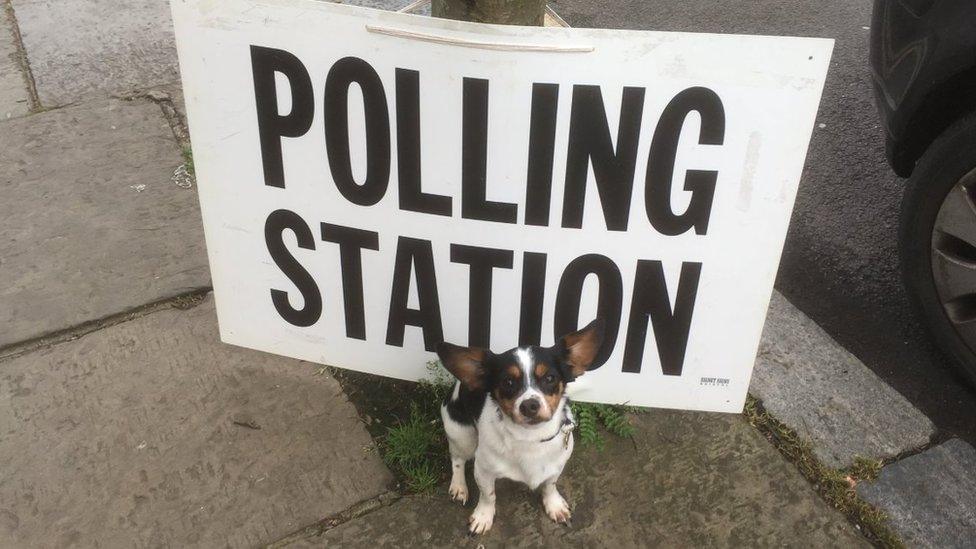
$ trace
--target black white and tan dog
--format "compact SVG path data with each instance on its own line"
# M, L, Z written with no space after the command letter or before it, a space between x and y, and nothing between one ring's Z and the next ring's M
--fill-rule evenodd
M553 347L526 346L495 354L486 349L461 347L443 342L437 349L442 363L458 380L440 409L449 444L452 464L452 478L449 490L452 499L466 504L469 493L465 475L465 463L474 457L474 477L479 489L478 503L469 519L469 533L482 534L492 527L495 511L495 480L505 478L524 483L533 491L541 486L543 507L548 516L558 523L568 524L570 513L568 504L558 491L556 484L573 450L574 443L572 432L574 421L565 392L567 384L584 374L597 355L603 340L604 323L599 318L581 330L560 338Z

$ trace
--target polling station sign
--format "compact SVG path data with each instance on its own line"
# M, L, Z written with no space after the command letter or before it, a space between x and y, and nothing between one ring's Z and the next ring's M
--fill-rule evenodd
M254 349L402 379L421 379L439 341L505 350L519 344L546 344L599 316L606 321L606 340L594 366L572 391L579 400L729 412L742 409L832 49L832 41L807 38L487 26L303 0L173 0L172 7L222 341Z

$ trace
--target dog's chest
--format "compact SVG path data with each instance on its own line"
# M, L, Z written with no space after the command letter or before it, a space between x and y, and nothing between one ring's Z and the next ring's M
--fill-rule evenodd
M565 436L562 432L552 439L542 442L543 437L531 440L517 440L509 436L505 429L496 423L488 422L479 426L479 438L476 459L480 466L492 472L496 477L509 479L524 483L534 489L550 478L558 476L562 471L572 452L574 443L572 435Z

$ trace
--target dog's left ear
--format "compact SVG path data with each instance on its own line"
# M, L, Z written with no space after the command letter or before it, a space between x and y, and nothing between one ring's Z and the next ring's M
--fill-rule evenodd
M484 349L473 347L463 347L444 342L438 345L437 352L445 368L453 375L468 389L474 391L481 391L485 389L486 383L483 364L486 354Z
M561 340L563 359L569 366L573 379L584 374L595 359L600 349L604 339L605 323L603 319L597 318L582 329L564 336Z

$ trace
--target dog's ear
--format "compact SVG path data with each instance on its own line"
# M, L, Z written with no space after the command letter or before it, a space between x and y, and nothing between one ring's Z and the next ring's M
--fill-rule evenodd
M561 340L563 359L570 367L570 372L573 379L584 374L595 359L600 349L604 339L605 323L603 319L597 318L582 329L564 336Z
M487 352L483 349L474 347L463 347L444 342L438 345L437 352L444 367L452 374L468 389L474 391L483 391L486 386L486 377L483 365Z

